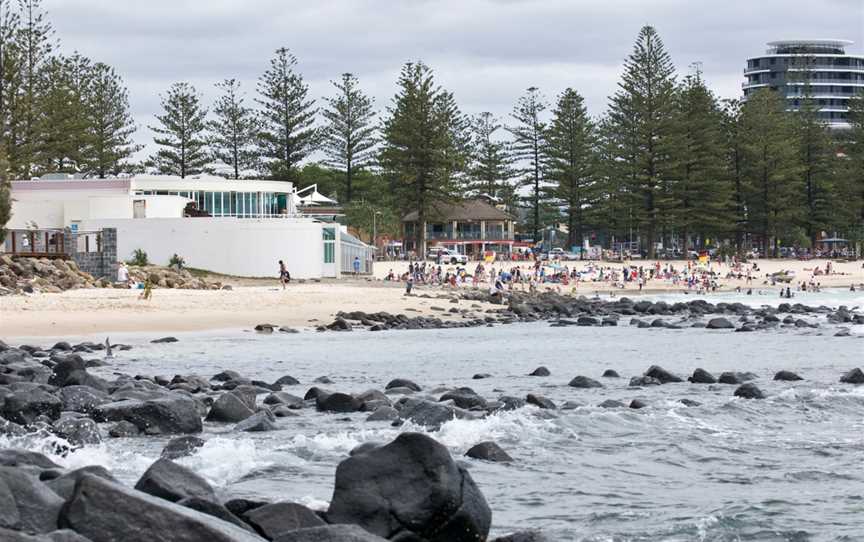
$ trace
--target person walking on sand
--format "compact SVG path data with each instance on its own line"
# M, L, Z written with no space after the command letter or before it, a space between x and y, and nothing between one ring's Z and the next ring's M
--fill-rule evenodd
M291 279L290 274L283 260L279 260L279 270L280 282L284 290L286 289L286 285L290 282Z
M361 263L359 257L355 256L353 263L353 272L355 276L358 276L360 272Z

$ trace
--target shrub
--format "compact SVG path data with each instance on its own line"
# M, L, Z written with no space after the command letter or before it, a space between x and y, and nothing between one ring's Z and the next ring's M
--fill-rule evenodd
M178 271L182 269L185 265L185 259L177 254L175 253L169 261L169 267L175 267Z
M149 265L148 257L147 253L141 249L136 249L133 253L133 257L128 263L132 265L141 267Z

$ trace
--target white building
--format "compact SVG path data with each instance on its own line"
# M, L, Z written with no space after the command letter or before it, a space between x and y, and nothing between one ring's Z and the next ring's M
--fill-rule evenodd
M278 275L278 261L284 259L293 278L336 277L351 270L354 256L360 256L364 270L371 269L372 249L351 236L338 224L301 216L295 207L300 199L292 183L260 180L229 180L213 176L179 177L144 175L118 179L45 178L12 182L13 212L9 230L70 228L80 232L117 228L118 257L128 260L136 249L144 250L152 263L165 265L174 253L183 256L187 266L236 276L259 277Z

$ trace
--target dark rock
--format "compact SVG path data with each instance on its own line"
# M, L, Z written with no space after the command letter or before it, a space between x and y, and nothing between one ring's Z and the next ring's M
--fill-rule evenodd
M225 370L219 373L218 373L211 378L211 380L219 382L226 382L234 380L241 380L242 376L238 372L231 370Z
M188 508L219 519L237 526L253 534L257 534L255 530L249 525L231 512L224 506L218 503L208 500L195 497L188 497L177 502L178 505Z
M387 542L387 540L371 533L355 525L328 525L325 526L306 528L288 532L276 538L273 542ZM417 539L411 537L403 539L407 542L415 540L421 542Z
M560 408L562 410L574 410L581 407L585 406L585 405L576 401L567 401L561 405Z
M61 401L55 396L40 388L21 389L5 396L5 402L2 407L2 412L5 418L13 422L24 425L29 425L40 416L45 416L52 420L59 418L62 406Z
M542 409L556 409L556 405L550 400L543 396L536 394L528 394L526 397L526 402Z
M357 398L349 394L337 392L327 395L319 395L316 399L316 407L319 411L343 413L347 413L360 411L362 404Z
M284 392L274 392L266 396L263 402L266 405L284 405L290 408L302 408L304 402L303 398Z
M399 412L395 408L388 406L382 406L377 408L374 412L367 417L366 421L372 422L377 421L391 421L399 418Z
M754 384L750 383L745 383L735 390L734 396L749 399L762 399L765 397L761 390Z
M247 512L253 509L269 504L271 504L265 501L256 501L240 498L225 501L224 505L231 513L239 517L241 517Z
M65 501L71 499L74 494L76 483L85 475L94 475L110 481L116 481L109 471L102 466L90 465L68 472L62 474L55 478L45 481L45 484Z
M60 469L61 467L41 453L11 448L0 449L0 466L7 467L18 467L20 468L33 467L37 469Z
M87 414L91 412L97 407L110 401L108 394L103 391L88 386L76 385L71 385L61 388L58 392L58 396L62 403L62 409L65 411L72 411Z
M485 409L487 405L486 400L478 395L470 388L462 387L448 392L442 395L439 399L439 401L452 401L457 407L465 409L478 408Z
M685 398L679 400L679 402L688 407L696 407L701 406L701 403L697 401Z
M498 409L508 411L515 410L524 407L526 404L526 400L518 397L508 396L502 396L498 398L498 402L503 405Z
M349 451L349 456L353 456L359 454L365 453L372 450L383 446L383 444L379 442L369 441L360 444L356 446Z
M221 394L214 403L206 417L206 421L224 422L233 423L239 422L248 418L254 414L254 410L243 399L233 392L229 392Z
M642 376L640 377L634 377L630 379L629 386L631 387L635 387L657 385L661 385L662 383L660 380L651 376Z
M243 517L257 532L269 540L272 540L287 532L305 528L327 525L317 514L303 505L291 502L279 502L262 506L249 511Z
M736 385L741 384L748 380L752 380L754 378L748 378L749 375L744 373L734 372L723 372L718 379L718 383Z
M421 391L421 387L412 381L405 379L393 379L385 386L385 390L389 390L395 388L408 388L416 392Z
M537 368L529 374L529 376L533 376L544 377L552 375L546 367L542 366Z
M194 454L198 448L202 447L206 443L203 439L193 436L185 436L175 438L169 441L161 451L161 457L165 459L174 460Z
M607 399L598 405L598 407L603 408L623 408L627 406L625 404L617 400Z
M69 354L61 356L56 355L51 358L56 361L48 382L51 386L62 387L76 385L83 385L103 391L108 389L107 383L103 380L88 373L86 369L88 364L77 354Z
M472 375L472 379L476 380L483 379L491 378L492 376L491 374L487 373L480 373Z
M712 374L705 370L698 367L694 372L692 376L688 378L688 381L692 383L707 384L712 384L717 383L717 380Z
M73 497L62 510L60 523L95 541L150 542L162 541L263 542L260 537L236 526L208 515L91 475L85 475L78 484Z
M109 430L109 436L116 438L137 436L140 434L140 430L133 423L123 420L113 425Z
M189 469L168 459L159 459L148 468L135 485L136 490L173 502L191 497L195 497L218 502L213 488L201 477Z
M855 368L846 373L841 377L840 382L844 383L855 384L864 384L864 372L859 368Z
M607 378L620 378L620 376L616 371L611 369L606 369L602 375L602 377Z
M727 319L722 317L717 317L709 320L705 327L708 329L733 329L735 328L734 324Z
M684 382L681 378L677 376L657 365L652 365L644 374L644 376L652 377L660 381L662 384Z
M644 402L638 399L633 399L629 405L630 410L631 409L641 409L647 407L648 405Z
M275 417L271 412L271 411L265 408L242 421L237 424L234 429L235 431L250 432L259 432L272 431L278 429L278 427L275 422Z
M313 387L308 390L304 396L304 400L317 400L319 397L328 395L332 393L332 392L326 390L318 387Z
M498 444L492 441L486 441L475 445L468 450L465 455L472 458L493 462L512 462L513 460Z
M202 422L194 401L190 398L176 393L158 398L144 401L128 400L100 405L94 413L94 417L98 415L97 421L119 421L124 420L132 423L142 432L148 434L167 434L200 433L202 429Z
M283 386L299 385L301 383L297 379L289 375L285 375L276 380L274 383Z
M600 388L604 387L601 383L585 376L576 376L567 384L571 387L580 388Z
M58 528L58 517L64 501L47 486L35 476L20 469L4 465L0 470L0 527L9 528L38 533L46 533Z
M463 542L486 539L490 527L491 512L485 500L468 472L456 464L445 447L430 437L417 433L403 433L388 445L349 458L341 462L337 469L334 493L327 516L331 523L353 523L373 533L387 538L405 540L426 540L430 542Z
M314 382L324 384L333 384L333 380L327 376L321 376L316 378L315 378Z
M412 398L405 400L399 412L400 418L404 420L409 420L417 425L425 427L431 430L437 430L445 423L454 419L461 418L472 418L471 414L464 410L438 402Z
M775 374L773 380L778 381L799 381L804 379L794 372L785 370L781 370Z
M178 339L174 337L162 337L164 338L156 339L151 341L152 344L163 344L174 343L178 342Z
M89 444L93 445L101 443L102 439L97 425L92 419L86 418L71 419L70 417L56 421L53 425L53 429L56 434L68 440L71 445L80 447Z

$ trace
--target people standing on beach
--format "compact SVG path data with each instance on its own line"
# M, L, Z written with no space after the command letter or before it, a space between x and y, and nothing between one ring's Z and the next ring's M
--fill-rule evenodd
M283 260L279 260L279 279L284 291L285 287L286 289L286 284L290 282L291 279L290 274Z
M360 260L358 256L355 256L353 263L353 272L355 276L359 275L360 271L361 264Z
M129 274L128 269L124 262L120 262L117 271L117 282L127 287L130 285Z

